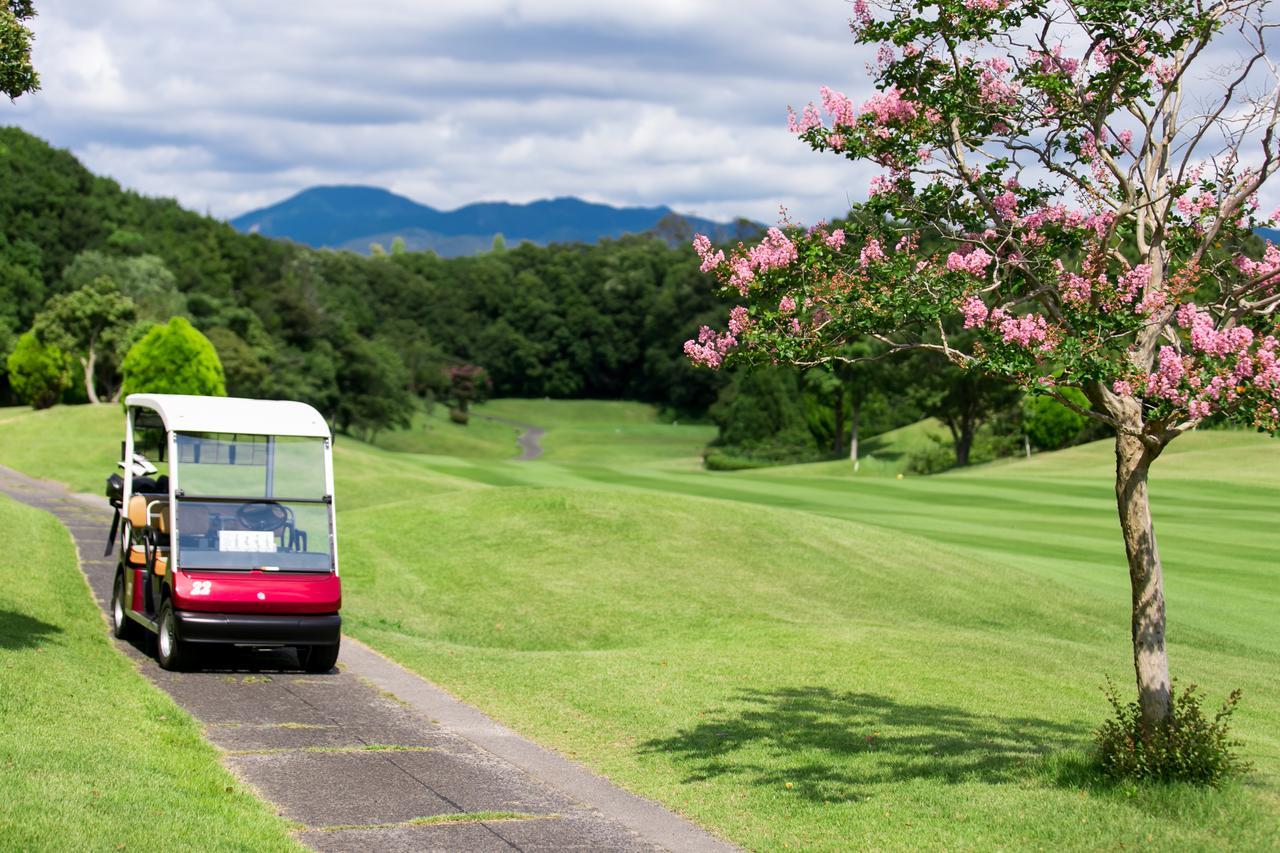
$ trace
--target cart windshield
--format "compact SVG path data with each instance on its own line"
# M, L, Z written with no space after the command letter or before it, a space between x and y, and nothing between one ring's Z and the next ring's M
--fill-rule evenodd
M188 569L259 569L293 571L328 571L332 569L330 504L326 492L326 443L323 438L216 434L179 434L175 436L179 493L176 523L179 566Z

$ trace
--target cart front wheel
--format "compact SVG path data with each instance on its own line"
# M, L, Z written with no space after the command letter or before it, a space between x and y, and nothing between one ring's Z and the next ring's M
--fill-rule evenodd
M126 615L125 592L125 579L123 573L117 573L114 583L110 609L112 633L118 639L131 639L136 633L136 624Z
M179 671L186 665L189 654L185 644L180 639L177 631L176 622L171 601L166 600L161 608L159 616L159 631L157 639L157 660L163 669L171 671Z

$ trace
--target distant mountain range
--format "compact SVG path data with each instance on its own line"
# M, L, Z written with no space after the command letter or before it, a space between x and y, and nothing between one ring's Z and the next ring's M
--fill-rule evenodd
M525 241L543 245L554 242L595 242L601 239L650 232L670 241L690 240L694 232L706 233L716 240L749 239L762 231L761 225L741 219L729 224L675 213L668 207L616 207L569 197L518 204L490 202L472 204L450 211L442 211L380 188L363 186L323 186L310 188L276 204L235 217L229 223L239 231L295 241L302 244L368 253L373 242L388 248L396 237L402 238L410 251L431 250L446 258L490 250L495 236L501 234L509 247Z

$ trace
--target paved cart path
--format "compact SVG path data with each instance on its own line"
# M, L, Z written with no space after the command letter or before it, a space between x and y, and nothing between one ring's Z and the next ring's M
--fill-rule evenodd
M535 425L490 415L475 414L475 416L485 420L514 427L523 430L516 440L521 450L521 455L517 456L515 461L528 461L540 458L544 452L539 440L546 434L546 429Z
M286 817L301 824L297 839L316 850L428 850L473 851L540 850L645 851L658 850L721 851L734 849L657 804L629 794L574 763L519 736L430 683L346 637L337 671L324 676L301 673L291 652L232 651L204 659L202 672L165 673L141 647L119 642L118 647L137 662L142 672L199 720L233 772L253 786ZM102 558L111 512L104 499L68 493L62 485L34 479L0 466L0 492L55 514L70 531L95 600L106 610L116 562Z

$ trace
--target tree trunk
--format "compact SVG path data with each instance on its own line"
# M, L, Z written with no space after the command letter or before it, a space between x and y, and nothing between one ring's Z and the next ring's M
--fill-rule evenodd
M850 457L852 461L855 473L859 470L860 462L858 452L859 420L860 416L860 400L855 397L851 399L851 424Z
M957 466L963 467L968 465L970 452L976 429L974 425L965 422L958 431L953 431L955 436L955 453Z
M1153 452L1139 439L1130 435L1116 434L1116 489L1119 517L1125 544L1131 583L1133 657L1142 717L1145 724L1150 725L1167 718L1170 713L1170 679L1165 640L1165 607L1162 571L1148 499L1148 469L1158 451Z
M96 355L93 345L91 343L87 352L87 357L81 359L84 370L85 389L89 403L97 405L100 401L96 393L94 378Z
M843 447L843 438L845 415L844 404L845 390L842 384L836 387L835 406L835 424L833 448L833 454L838 455L841 451Z

